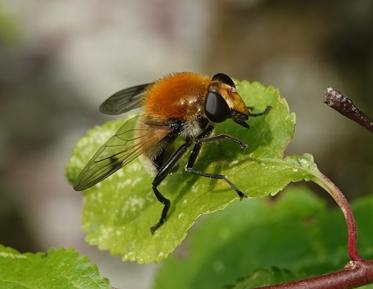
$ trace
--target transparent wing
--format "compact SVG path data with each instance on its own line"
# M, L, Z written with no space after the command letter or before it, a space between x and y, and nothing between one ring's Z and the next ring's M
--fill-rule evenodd
M127 112L133 109L140 107L144 98L146 93L146 89L154 83L146 83L148 84L143 84L135 86L130 87L119 91L114 94L102 103L99 109L103 113L111 115L115 115Z
M143 126L146 128L140 129L133 129L127 122L98 150L83 169L77 179L74 185L74 189L78 191L85 190L103 180L151 148L158 143L171 132L169 128L160 126L158 127Z

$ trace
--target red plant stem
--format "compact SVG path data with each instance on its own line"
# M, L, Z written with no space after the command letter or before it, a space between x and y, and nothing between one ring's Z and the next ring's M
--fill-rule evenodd
M274 285L255 288L258 289L346 289L359 287L373 282L373 261L360 260L356 261L350 261L347 266L343 270L319 276L288 283L286 284Z
M342 192L330 179L320 172L314 181L323 188L330 194L342 211L346 222L347 227L348 239L348 253L351 261L357 261L362 260L358 251L357 242L357 232L356 223L353 214L352 210L346 198Z

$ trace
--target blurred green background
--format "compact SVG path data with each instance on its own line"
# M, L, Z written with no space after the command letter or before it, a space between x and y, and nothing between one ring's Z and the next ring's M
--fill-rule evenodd
M69 158L73 144L86 130L108 118L98 112L98 105L112 93L127 86L151 81L171 72L182 71L196 71L208 74L224 72L238 79L255 80L278 87L297 116L297 126L294 141L289 145L288 153L313 153L321 171L330 176L346 193L350 199L373 191L373 135L336 113L321 102L327 87L335 87L349 95L362 110L373 116L373 2L368 0L311 1L237 0L158 0L154 1L44 0L0 0L0 243L24 251L44 250L49 247L73 246L100 266L102 273L121 288L149 288L155 267L124 264L119 260L86 245L80 229L81 195L71 189L64 176L64 168Z

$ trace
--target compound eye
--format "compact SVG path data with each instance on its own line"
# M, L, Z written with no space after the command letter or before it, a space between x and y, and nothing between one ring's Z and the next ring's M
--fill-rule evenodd
M210 91L207 96L206 98L205 105L205 112L207 117L213 122L218 123L223 121L230 117L231 117L231 110L222 96L216 92Z
M212 78L212 80L216 80L228 85L232 87L235 87L235 84L231 78L227 75L223 73L219 73L215 74Z

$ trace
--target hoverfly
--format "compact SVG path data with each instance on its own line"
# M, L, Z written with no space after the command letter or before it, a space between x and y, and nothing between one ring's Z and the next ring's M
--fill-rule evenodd
M163 207L159 221L150 228L152 235L165 222L171 203L157 188L162 181L174 170L178 162L187 151L189 147L193 146L185 170L190 173L205 177L223 180L236 192L241 199L247 196L224 175L208 173L193 168L203 144L212 141L228 140L237 143L242 150L248 146L238 138L227 134L213 134L214 125L229 119L244 127L249 128L247 121L249 116L257 116L265 114L270 107L261 113L253 114L239 95L232 79L225 74L221 73L216 74L212 77L190 72L183 72L169 75L155 82L134 86L121 90L110 97L100 105L100 112L114 116L138 108L143 108L135 129L128 129L125 124L97 151L81 172L74 185L74 190L81 191L87 189L103 180L133 160L141 155L152 164L155 174L152 186L155 196L163 205ZM175 150L172 145L179 136L183 138L183 143Z

